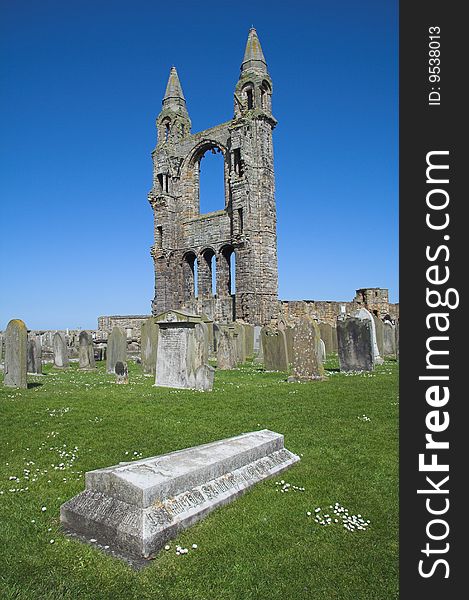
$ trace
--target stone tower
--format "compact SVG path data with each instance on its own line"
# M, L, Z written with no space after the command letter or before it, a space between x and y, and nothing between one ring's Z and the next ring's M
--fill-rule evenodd
M148 198L154 212L154 244L151 249L155 270L155 295L151 309L155 315L167 310L181 309L204 314L217 321L226 322L241 319L252 324L267 324L278 315L278 287L275 190L273 159L272 132L277 123L271 112L272 83L256 30L252 28L249 33L240 75L234 94L234 116L232 120L198 133L191 133L191 123L176 67L171 68L162 109L157 119L158 142L153 153L153 186ZM224 210L200 215L199 188L200 161L207 151L222 153L224 161ZM216 289L211 288L216 279Z

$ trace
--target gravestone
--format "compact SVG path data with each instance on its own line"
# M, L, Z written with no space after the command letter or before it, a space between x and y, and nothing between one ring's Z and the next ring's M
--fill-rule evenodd
M383 356L394 356L396 353L396 341L395 326L388 322L383 322Z
M28 348L27 333L27 328L23 321L19 319L13 319L8 324L5 333L4 382L4 386L20 388L27 388L27 352Z
M155 376L156 372L157 344L158 346L158 334L159 328L153 317L150 317L142 323L141 330L141 361L143 373L150 375Z
M364 319L371 321L372 329L372 339L373 355L373 359L374 365L378 364L378 365L384 362L380 354L377 343L376 328L376 324L375 320L370 312L367 309L361 308L355 312L353 316L363 320Z
M79 361L79 368L85 370L90 370L95 368L95 364L94 349L93 340L91 334L85 331L81 331L79 335L79 345L78 349Z
M69 364L69 354L65 336L62 332L55 332L53 338L53 346L54 362L54 366L58 368L68 368Z
M292 363L293 355L293 333L294 325L283 320L279 320L278 329L284 332L285 336L287 351L287 360L290 365Z
M227 326L218 326L217 355L217 369L222 370L227 370L234 369L237 365L237 355L235 342L233 334L233 329Z
M374 321L376 337L376 341L379 353L380 356L384 356L384 323L379 317L372 313L373 322Z
M332 327L329 323L321 322L319 325L321 338L325 345L326 354L334 352Z
M208 365L208 328L204 322L180 321L158 321L159 329L156 368L155 386L164 387L170 387L182 389L195 389L209 391L213 388L214 368Z
M252 325L245 323L247 324L243 324L244 329L245 345L245 357L253 357L254 353L254 328Z
M320 331L316 322L310 317L304 316L297 320L293 329L292 373L287 381L297 381L320 380L325 378L325 374L322 360L320 354Z
M108 337L106 356L106 373L115 373L115 366L118 361L125 363L127 358L127 339L123 330L119 326L114 326Z
M325 343L321 338L320 340L320 356L323 363L325 362L327 358L326 347Z
M199 521L212 511L234 500L257 483L281 473L299 461L299 457L285 448L283 435L267 430L261 430L167 454L87 472L85 476L86 489L60 507L60 518L63 528L86 542L110 547L112 551L128 559L149 558L182 530Z
M117 361L115 365L116 384L128 384L128 368L127 363L121 362L122 361Z
M285 333L283 330L270 327L263 327L261 331L261 339L265 370L270 371L288 371L289 367L287 345Z
M396 320L395 329L395 339L396 355L396 359L399 360L399 320Z
M253 349L254 355L256 355L260 352L261 348L261 326L256 325L255 327L254 325L253 342Z
M336 353L338 352L338 346L337 329L334 325L332 328L332 344L333 352Z
M340 371L372 371L375 363L374 360L372 320L368 319L362 319L358 317L342 316L338 316L337 321L338 350Z
M235 331L234 340L236 345L237 351L237 360L238 364L244 364L246 361L246 344L245 340L246 334L245 329L243 323L235 322L231 325L233 325Z
M31 335L28 339L28 341L27 372L33 374L42 374L42 349L41 342L39 336Z

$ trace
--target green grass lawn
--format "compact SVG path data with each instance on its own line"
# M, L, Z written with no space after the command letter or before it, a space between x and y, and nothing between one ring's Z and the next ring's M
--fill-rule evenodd
M216 373L213 393L152 388L153 379L143 376L139 365L129 364L130 385L117 386L100 363L96 372L80 372L75 364L64 373L45 366L45 376L28 376L29 389L0 388L0 599L8 599L213 600L238 599L392 600L398 597L398 364L389 359L372 374L345 375L337 372L337 357L331 356L327 363L328 381L298 384L286 382L286 374L264 372L259 366L247 365L238 370ZM281 493L274 480L267 480L183 533L142 570L136 570L97 549L65 536L59 528L59 505L84 490L84 472L132 459L148 457L263 428L284 434L286 448L300 455L302 461L280 476L287 482L306 489ZM371 522L367 530L349 532L339 523L324 527L314 522L315 507L327 513L336 502ZM190 548L194 542L199 547L182 556L175 555L176 544Z

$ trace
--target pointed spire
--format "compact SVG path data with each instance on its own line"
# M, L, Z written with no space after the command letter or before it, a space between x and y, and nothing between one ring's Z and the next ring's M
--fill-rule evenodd
M244 71L253 69L267 72L267 67L259 39L256 31L254 27L251 27L249 31L244 57L241 67L241 71Z
M163 107L176 106L185 106L185 99L177 72L176 67L172 66L170 72L165 94L163 101Z

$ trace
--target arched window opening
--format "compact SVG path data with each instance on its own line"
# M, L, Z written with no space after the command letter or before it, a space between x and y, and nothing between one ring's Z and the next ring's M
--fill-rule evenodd
M165 122L165 132L164 130L165 137L165 141L168 141L170 132L170 124L169 122Z
M230 285L230 293L231 295L235 295L236 291L236 256L234 250L231 254L230 259L230 279L229 277Z
M219 148L213 147L205 152L200 158L198 163L199 167L199 213L204 214L224 209L225 207L225 166L223 154Z
M214 251L210 248L201 253L199 260L199 277L200 295L204 298L208 298L216 294L216 260Z
M247 108L248 110L252 109L254 105L253 98L253 89L251 88L247 88L246 90Z
M217 270L216 257L214 253L211 258L211 290L212 296L216 296L217 290Z
M157 178L161 188L164 192L164 186L163 177L163 173L162 175L161 173L157 175Z
M270 100L271 88L267 81L263 81L260 87L261 101L261 106L263 110L270 110Z
M217 288L217 296L226 298L232 294L232 282L234 271L233 272L234 256L234 248L230 245L225 245L220 251L217 264L217 278L216 282Z

